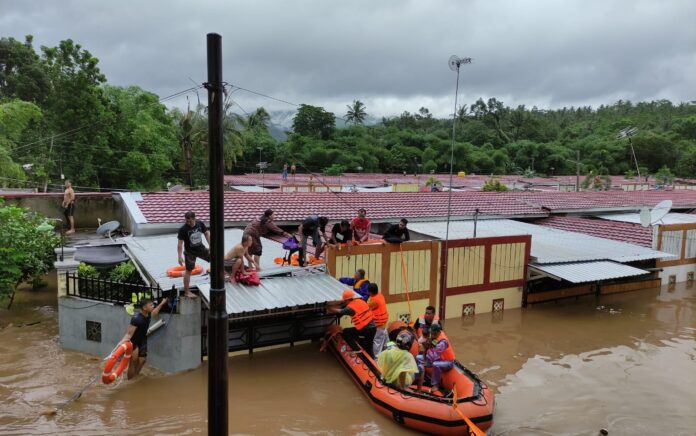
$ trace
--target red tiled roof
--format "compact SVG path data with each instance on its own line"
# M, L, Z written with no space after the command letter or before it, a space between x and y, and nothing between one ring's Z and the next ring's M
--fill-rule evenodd
M371 219L381 221L396 221L399 217L414 218L441 218L447 215L448 193L327 193L257 193L225 192L225 222L245 222L257 217L268 207L277 211L279 222L298 221L313 213L325 215L334 220L353 217L359 207L365 207ZM696 209L696 191L685 190L681 191L635 191L631 192L615 191L589 192L507 192L503 193L475 192L453 192L451 216L472 216L478 207L481 216L492 217L530 217L557 213L599 210L607 211L636 210L643 206L653 206L665 199L672 199L675 209ZM149 223L179 222L187 210L194 210L200 218L205 220L209 218L207 192L181 192L177 193L143 193L143 200L136 203Z
M638 245L650 248L652 248L652 229L636 224L621 222L592 218L586 218L566 216L553 216L532 222L535 224L567 231L582 233L589 235Z
M265 209L272 208L277 212L279 222L299 221L314 213L322 214L333 220L353 217L361 206L366 208L370 219L384 221L395 221L402 217L413 218L439 218L447 215L448 193L295 193L291 194L275 193L255 193L225 192L225 222L245 222L260 216ZM180 192L178 193L142 193L143 200L137 203L141 211L149 223L181 222L184 213L189 210L195 211L199 219L209 220L208 192ZM452 216L472 216L477 208L482 216L497 216L514 217L547 215L539 208L528 205L507 193L475 193L460 192L452 194Z

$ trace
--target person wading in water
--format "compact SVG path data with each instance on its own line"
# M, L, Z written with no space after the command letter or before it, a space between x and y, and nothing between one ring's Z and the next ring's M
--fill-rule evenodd
M152 301L148 299L142 299L138 304L139 310L131 319L126 333L121 343L129 341L133 344L133 350L127 373L127 378L130 379L138 375L145 364L147 355L147 335L150 324L151 318L158 315L162 307L167 303L168 299L165 298L155 307Z

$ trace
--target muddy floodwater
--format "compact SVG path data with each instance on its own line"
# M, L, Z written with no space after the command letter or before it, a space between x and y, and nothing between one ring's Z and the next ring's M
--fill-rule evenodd
M595 435L604 427L613 435L696 435L696 290L680 284L675 290L657 289L507 311L501 315L483 314L472 320L447 320L446 329L460 361L479 374L496 392L495 420L492 435ZM0 308L0 434L70 434L89 435L112 434L206 434L207 365L179 375L165 375L146 367L143 377L111 387L97 384L54 418L40 415L61 403L101 371L98 358L63 349L58 345L57 310L54 290L20 293L10 311ZM390 435L413 434L374 411L332 355L319 352L317 344L309 344L230 359L230 434Z

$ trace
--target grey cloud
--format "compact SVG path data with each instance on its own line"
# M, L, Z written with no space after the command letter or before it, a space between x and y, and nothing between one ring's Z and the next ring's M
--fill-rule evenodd
M97 56L110 82L120 85L136 84L164 96L191 86L188 76L199 82L205 79L205 33L213 30L223 35L226 81L294 102L317 104L341 112L354 97L362 99L387 116L406 110L417 110L421 102L429 102L434 113L441 116L450 114L455 75L445 65L450 54L474 57L474 64L462 67L462 100L467 103L479 97L497 96L508 104L551 106L610 103L619 98L638 100L665 98L677 101L696 100L696 30L691 21L696 14L696 3L688 1L475 1L381 2L359 1L342 3L319 1L204 2L133 1L100 3L84 1L33 2L1 0L0 7L1 35L19 38L31 32L37 44L54 45L61 39L72 38ZM239 92L238 101L247 111L261 104L272 109L290 109L287 105Z

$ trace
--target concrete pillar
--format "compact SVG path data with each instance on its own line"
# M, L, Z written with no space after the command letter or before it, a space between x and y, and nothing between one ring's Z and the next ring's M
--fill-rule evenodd
M178 313L171 316L167 313L162 313L157 317L167 322L166 330L154 333L152 340L148 340L148 364L162 371L169 373L174 373L198 367L201 363L201 303L200 298L192 299L183 297L179 300L177 308Z
M56 254L57 260L54 264L57 276L57 285L58 297L67 296L67 286L66 273L70 272L75 274L80 264L74 259L76 248L72 247L64 247L62 248L57 248L54 250Z

